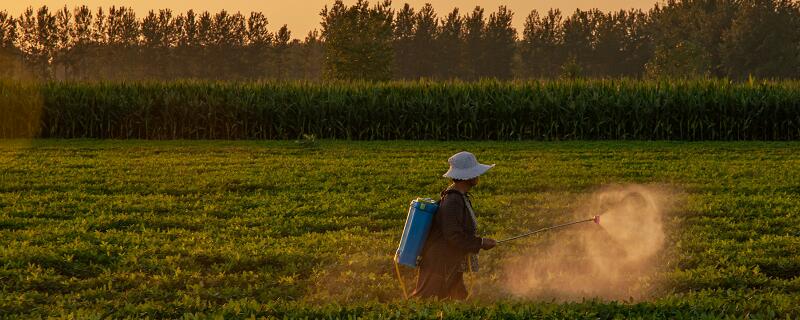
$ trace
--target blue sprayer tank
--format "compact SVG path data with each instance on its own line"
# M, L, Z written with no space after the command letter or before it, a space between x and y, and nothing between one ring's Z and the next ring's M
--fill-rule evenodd
M417 267L417 257L420 255L433 221L433 218L438 208L438 203L430 198L417 198L411 202L400 243L395 256L395 261L400 264L415 268Z

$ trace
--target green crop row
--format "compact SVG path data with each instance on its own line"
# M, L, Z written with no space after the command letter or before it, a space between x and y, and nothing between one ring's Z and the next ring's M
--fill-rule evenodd
M74 83L44 83L0 82L0 138L23 137L145 139L297 139L305 134L323 138L362 140L406 139L461 140L594 140L598 139L639 140L800 140L800 84L793 82L734 83L721 80L684 81L582 80L503 82L363 82L341 83L279 82L236 83L216 82Z

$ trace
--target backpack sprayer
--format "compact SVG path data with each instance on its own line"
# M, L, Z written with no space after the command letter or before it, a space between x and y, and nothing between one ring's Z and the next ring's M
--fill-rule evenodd
M408 294L400 272L399 263L412 268L417 267L419 257L432 224L434 215L438 209L438 202L429 198L418 198L411 201L401 240L394 259L395 269L405 298L408 299Z
M433 218L439 206L439 202L428 198L418 198L411 201L400 243L394 258L395 269L404 295L407 299L408 294L399 269L400 264L413 268L417 267L419 257L433 221ZM498 244L529 236L535 234L546 231L586 222L592 221L599 225L601 216L597 215L591 218L553 226L540 229L505 239L497 241Z

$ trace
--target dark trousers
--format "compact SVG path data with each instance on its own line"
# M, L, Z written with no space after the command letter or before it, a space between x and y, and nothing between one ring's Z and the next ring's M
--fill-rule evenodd
M446 273L435 272L434 267L426 267L424 263L418 268L416 288L412 293L410 297L462 300L467 298L468 294L464 281L462 272L455 271Z

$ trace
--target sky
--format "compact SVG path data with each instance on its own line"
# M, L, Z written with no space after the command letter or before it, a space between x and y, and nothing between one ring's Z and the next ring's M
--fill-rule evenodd
M36 1L20 0L0 0L0 11L4 10L16 16L23 12L28 7L36 8L46 5L51 8L60 8L65 5L70 8L81 5L86 5L94 9L99 6L108 7L112 5L133 7L139 17L144 16L151 9L171 8L175 14L189 10L217 12L223 9L233 12L239 11L246 14L252 11L259 11L264 13L269 21L268 29L275 31L285 24L292 33L292 38L302 39L309 31L320 27L320 10L326 5L330 6L335 0L263 0L259 1L237 0L216 1L202 0L119 0L115 1L105 0L40 0ZM531 0L509 0L505 1L487 0L408 0L404 1L393 0L393 8L401 8L406 2L415 8L420 8L426 3L431 3L439 17L444 18L454 7L458 7L463 14L469 12L477 5L483 7L487 14L496 11L498 6L505 5L515 14L513 23L518 32L521 33L525 17L534 9L544 13L550 8L559 8L562 12L571 13L577 8L584 9L596 8L605 11L635 8L649 9L659 0L569 0L553 1ZM355 4L355 0L345 0L345 5ZM379 0L371 0L372 5Z

